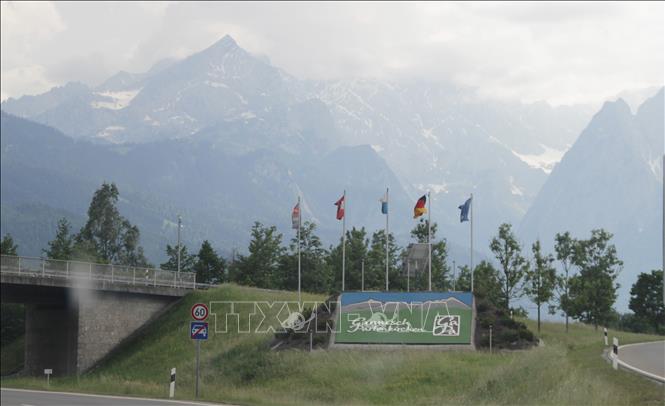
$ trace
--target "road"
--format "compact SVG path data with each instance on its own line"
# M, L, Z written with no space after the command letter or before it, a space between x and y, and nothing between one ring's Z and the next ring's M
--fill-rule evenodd
M629 365L651 374L656 375L665 379L665 341L659 341L657 342L643 343L624 346L620 347L619 354L619 359Z
M112 396L95 395L55 392L26 390L16 389L2 388L0 392L1 396L0 403L4 406L117 406L152 406L167 405L178 406L191 406L214 405L210 403L206 403L182 401L174 401L162 399L152 399Z

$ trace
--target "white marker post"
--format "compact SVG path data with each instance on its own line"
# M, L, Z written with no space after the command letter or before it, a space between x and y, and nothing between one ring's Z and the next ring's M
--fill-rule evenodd
M47 379L47 387L49 387L50 383L50 375L52 374L53 370L51 369L44 369L44 374L46 375Z
M607 346L608 346L608 334L606 326L604 329L604 345Z
M175 390L176 372L176 368L172 368L171 370L170 387L169 394L169 398L174 398Z
M613 369L617 370L618 368L618 352L619 342L617 337L613 337L613 341L612 358Z

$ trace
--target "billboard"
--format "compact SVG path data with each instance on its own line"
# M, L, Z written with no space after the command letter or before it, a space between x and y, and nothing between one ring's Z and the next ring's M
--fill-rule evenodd
M343 292L340 298L340 316L337 320L340 324L335 337L335 343L376 344L471 344L473 315L473 299L470 292L394 292Z

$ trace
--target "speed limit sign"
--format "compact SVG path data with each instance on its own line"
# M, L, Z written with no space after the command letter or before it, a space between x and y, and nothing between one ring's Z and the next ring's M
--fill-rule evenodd
M191 314L194 319L198 321L202 321L208 318L209 313L209 309L206 305L202 303L198 303L193 306L191 310Z

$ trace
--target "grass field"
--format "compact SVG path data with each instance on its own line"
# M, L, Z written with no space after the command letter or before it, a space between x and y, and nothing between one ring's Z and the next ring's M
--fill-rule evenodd
M621 405L625 404L662 405L665 400L664 387L627 372L614 370L601 356L603 350L602 331L574 323L569 334L565 334L563 324L543 323L541 337L546 345L531 350L490 354L485 352L435 352L412 350L379 351L339 350L306 352L297 350L270 352L266 345L272 336L268 334L217 334L201 345L201 400L242 404L273 404L296 405L329 404L403 404L420 405L465 404ZM194 366L195 346L188 337L191 304L199 301L228 300L294 300L295 294L226 285L213 290L194 293L186 297L167 314L147 329L141 337L128 345L95 371L77 378L56 378L51 381L51 390L161 397L167 397L170 367L178 370L176 397L182 399L194 398ZM43 379L27 378L2 379L2 387L44 388ZM664 337L610 331L608 335L619 337L622 344L660 339ZM315 300L323 297L306 295L304 299ZM535 328L535 323L528 321L530 328Z

